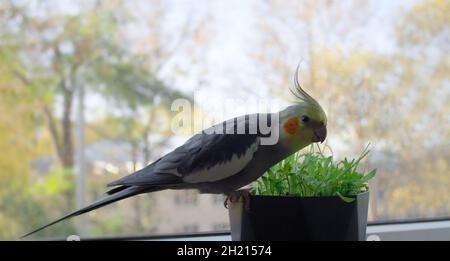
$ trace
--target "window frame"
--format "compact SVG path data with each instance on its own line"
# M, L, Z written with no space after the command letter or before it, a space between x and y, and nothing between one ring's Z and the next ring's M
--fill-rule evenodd
M370 241L426 241L430 240L435 241L450 241L450 218L435 218L437 219L406 220L402 221L382 222L368 222L366 238ZM201 232L177 234L172 234L150 235L106 237L81 238L82 241L119 241L123 240L142 241L231 241L231 235L230 231L216 231L212 232ZM56 240L60 240L65 241L65 238L60 238Z

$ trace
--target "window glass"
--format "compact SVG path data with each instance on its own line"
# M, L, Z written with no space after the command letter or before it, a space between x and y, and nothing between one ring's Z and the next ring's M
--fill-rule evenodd
M363 167L367 169L377 168L377 176L371 183L369 222L450 217L450 130L449 119L450 103L449 0L391 1L206 1L65 1L16 0L0 1L0 190L0 239L14 239L79 207L103 197L109 183L146 166L182 144L198 130L229 118L247 113L275 111L289 105L293 98L287 89L292 85L295 68L299 64L299 79L303 87L323 105L328 117L328 141L336 158L355 157L370 143L371 151ZM84 237L125 236L222 231L229 229L227 210L223 207L224 195L200 195L194 191L171 190L137 196L55 225L36 234L34 238L59 238L74 234ZM179 115L187 116L188 123L179 127Z

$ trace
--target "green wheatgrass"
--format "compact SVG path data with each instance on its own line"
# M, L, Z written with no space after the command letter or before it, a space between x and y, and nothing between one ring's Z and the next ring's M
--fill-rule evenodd
M349 197L369 190L367 182L374 177L376 173L376 168L366 173L357 169L362 159L366 157L369 152L368 146L363 150L358 158L350 160L346 159L335 162L332 155L326 155L323 150L317 145L318 151L314 151L313 145L311 145L307 153L297 153L292 155L269 169L262 177L257 180L257 185L254 191L255 195L281 196L284 195L305 197L314 196L338 196L347 202L352 202L354 198Z

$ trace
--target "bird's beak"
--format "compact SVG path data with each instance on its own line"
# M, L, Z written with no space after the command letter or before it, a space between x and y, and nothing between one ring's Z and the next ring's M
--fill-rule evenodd
M322 144L323 142L326 138L327 134L327 129L325 125L324 125L314 130L313 142L319 142L319 140Z

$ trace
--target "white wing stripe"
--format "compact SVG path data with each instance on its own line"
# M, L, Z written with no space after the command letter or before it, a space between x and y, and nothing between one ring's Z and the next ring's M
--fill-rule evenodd
M188 183L212 182L224 179L234 175L241 171L253 158L254 154L258 148L259 140L260 139L256 139L256 142L250 146L244 154L239 157L235 154L233 155L231 160L218 165L216 165L208 169L203 169L199 171L186 175L183 180Z

